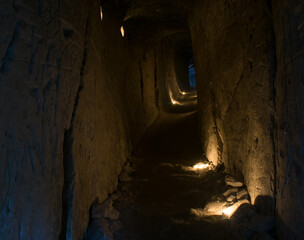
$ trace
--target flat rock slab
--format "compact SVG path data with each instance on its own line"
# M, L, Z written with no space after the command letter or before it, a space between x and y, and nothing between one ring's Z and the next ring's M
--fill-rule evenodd
M227 186L228 185L234 187L242 187L244 184L243 183L236 180L232 177L229 175L228 174L225 178L225 182Z
M226 197L229 195L233 193L236 193L240 190L237 188L231 188L229 189L223 193L223 196Z
M226 198L227 202L233 202L237 200L236 196L234 195L230 195L230 196Z
M245 189L242 190L237 193L237 198L238 200L242 198L243 198L248 195L248 191Z

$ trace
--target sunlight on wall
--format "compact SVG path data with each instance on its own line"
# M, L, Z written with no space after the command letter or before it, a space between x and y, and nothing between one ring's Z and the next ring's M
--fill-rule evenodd
M122 25L120 29L122 37L126 36L125 35L124 27Z
M100 5L100 12L101 22L103 20L103 16L102 7Z
M170 100L173 105L185 105L183 103L174 99L173 94L171 89L169 89L169 96Z
M218 147L217 138L215 134L211 133L209 138L208 141L206 149L206 156L209 161L213 163L214 166L217 166L219 163Z

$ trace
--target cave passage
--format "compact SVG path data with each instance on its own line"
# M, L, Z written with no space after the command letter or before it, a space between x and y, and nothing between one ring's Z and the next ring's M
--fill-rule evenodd
M304 97L304 2L299 0L102 0L2 0L0 6L0 239L11 240L62 240L81 240L112 239L116 240L167 239L304 240Z

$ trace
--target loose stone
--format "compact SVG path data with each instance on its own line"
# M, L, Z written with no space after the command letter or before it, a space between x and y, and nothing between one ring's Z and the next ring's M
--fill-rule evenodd
M243 183L235 180L234 178L228 175L225 177L225 183L230 186L235 187L242 187L243 185Z

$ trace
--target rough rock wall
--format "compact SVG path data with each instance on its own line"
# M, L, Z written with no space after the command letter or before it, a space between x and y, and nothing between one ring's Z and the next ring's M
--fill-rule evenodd
M174 111L177 109L171 104L175 101L178 104L178 99L181 94L181 86L182 86L181 82L185 81L185 75L180 73L180 72L184 73L182 67L183 65L181 60L176 55L176 40L173 34L173 38L168 37L159 42L158 46L157 57L157 67L158 65L157 78L159 87L160 103L160 108L164 111Z
M197 86L201 119L202 141L206 157L216 165L223 161L226 167L227 172L244 179L251 197L252 202L263 203L259 206L265 206L268 210L273 208L274 184L274 163L273 120L274 109L273 102L273 95L274 63L275 55L273 49L272 13L268 2L260 0L254 1L199 1L195 7L193 14L188 18L191 30L196 70Z
M140 59L139 66L141 80L142 98L142 102L144 106L145 116L146 125L151 125L153 121L157 115L158 111L157 107L159 103L158 94L158 84L157 73L158 69L157 54L157 45L148 45L144 52L140 55Z
M84 68L83 85L79 93L76 111L72 121L72 129L69 136L69 143L72 148L67 160L69 162L67 170L71 177L67 200L71 195L73 200L68 202L67 236L76 239L81 236L88 223L90 206L97 197L101 203L105 200L110 192L114 190L118 182L117 176L120 172L135 143L155 118L157 113L154 94L155 81L154 74L154 51L145 53L137 50L135 46L129 46L128 41L120 36L120 23L112 20L106 13L104 19L101 23L98 15L92 16L89 30L89 40L87 44L87 55L86 64Z
M141 85L140 69L138 64L142 57L140 51L127 50L128 46L127 40L121 38L119 30L120 26L110 13L104 13L104 21L100 22L99 5L98 1L73 0L59 1L44 0L38 1L9 0L0 2L1 31L0 42L1 60L0 64L1 118L0 159L1 163L0 180L1 193L0 198L0 236L4 239L57 239L61 231L61 238L67 233L68 238L79 239L87 225L90 205L97 197L102 202L117 183L117 176L134 143L156 116L155 104L142 102L142 85L150 87L152 79L144 80Z
M80 82L80 72L83 56L85 28L86 9L79 9L74 15L68 14L63 19L61 15L62 11L57 1L1 1L0 13L1 17L0 29L2 33L0 37L1 70L0 75L1 107L0 105L1 119L0 158L1 163L0 180L1 187L0 214L0 236L6 239L57 239L61 226L61 196L63 181L63 166L62 162L63 150L64 129L69 128L78 86ZM70 44L70 28L73 32L75 39ZM78 22L78 26L70 27L68 22ZM81 4L80 0L72 4ZM74 19L85 19L80 21Z
M304 71L303 67L304 61L304 5L303 1L280 1L272 1L273 7L273 15L276 39L277 71L275 86L276 88L277 130L276 136L277 146L277 227L278 235L280 239L303 239L304 233L303 225L304 217L304 141L303 115L304 103L303 93L304 91Z
M168 111L169 107L170 106L168 106L171 101L170 96L172 96L171 82L174 82L175 76L173 61L173 52L169 45L167 40L163 40L158 44L157 51L156 59L157 63L157 77L159 92L159 101L160 109L167 111Z

